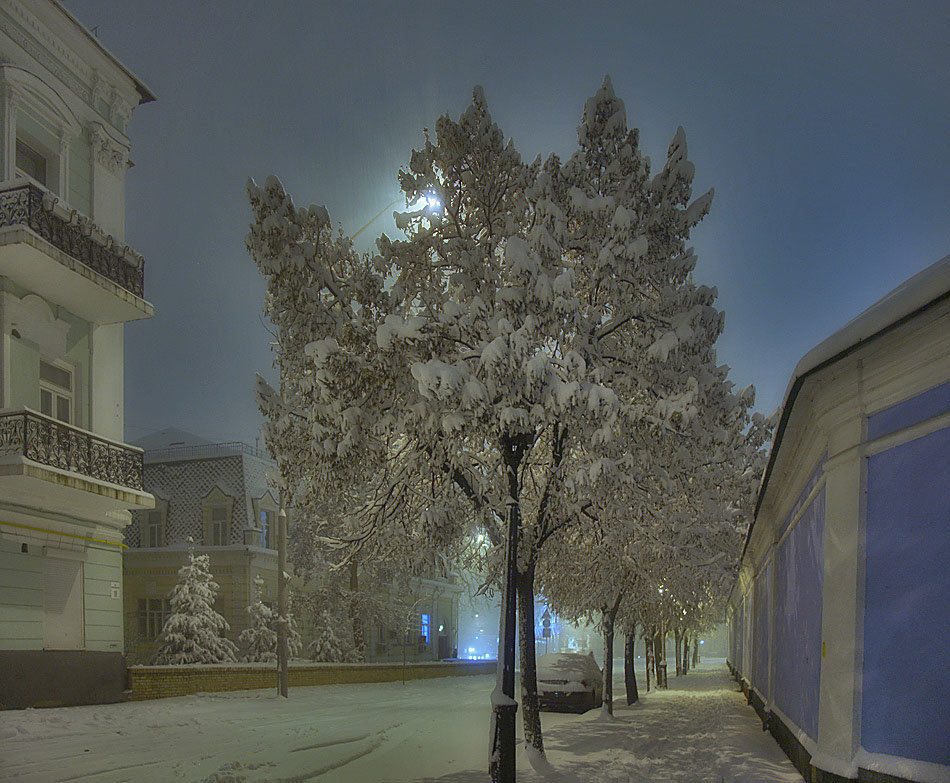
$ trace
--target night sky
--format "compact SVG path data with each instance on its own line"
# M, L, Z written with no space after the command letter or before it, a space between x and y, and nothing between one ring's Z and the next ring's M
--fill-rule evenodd
M66 0L65 5L159 97L134 112L127 200L127 241L146 257L146 298L156 306L156 318L126 327L126 439L173 425L214 440L256 440L260 420L251 391L255 371L271 373L270 337L260 318L263 282L243 246L250 215L244 191L246 180L277 174L298 204L325 203L333 220L352 234L400 195L395 174L443 112L456 117L470 102L473 84L483 85L493 117L528 161L540 153L572 154L584 102L608 73L656 169L678 124L684 126L696 172L694 195L716 187L712 211L691 238L699 256L696 279L718 286L727 324L718 351L739 385L755 384L759 409L768 414L780 403L792 369L804 353L897 285L950 251L950 3L941 2L797 2L430 3ZM391 218L384 216L361 233L358 245L367 248L380 232L396 233Z

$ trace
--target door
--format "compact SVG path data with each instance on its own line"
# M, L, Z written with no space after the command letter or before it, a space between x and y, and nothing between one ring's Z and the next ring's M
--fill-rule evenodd
M83 597L83 565L81 561L59 559L47 556L44 560L44 648L49 649L84 649Z

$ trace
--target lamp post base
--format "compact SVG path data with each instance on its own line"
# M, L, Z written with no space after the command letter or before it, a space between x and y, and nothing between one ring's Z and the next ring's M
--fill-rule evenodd
M515 704L494 705L494 717L495 733L489 769L492 783L516 783L515 747L516 713L519 705Z

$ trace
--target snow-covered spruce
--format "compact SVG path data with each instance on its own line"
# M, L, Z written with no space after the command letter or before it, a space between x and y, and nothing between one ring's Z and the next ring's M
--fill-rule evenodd
M255 601L245 609L249 616L249 625L239 636L239 644L247 651L242 660L250 662L274 662L277 657L277 626L279 619L274 610L262 601L262 596L264 583L262 577L258 576L254 578L255 592ZM293 616L289 615L287 619L288 629L288 649L290 657L296 656L301 649L302 641Z
M196 555L191 548L188 553L188 561L178 572L179 581L173 589L170 598L171 614L166 621L161 634L161 646L155 660L156 664L184 664L235 662L236 645L222 635L231 628L226 620L212 608L219 586L213 579L209 569L209 555Z
M341 639L336 632L335 627L336 623L329 611L323 611L317 626L316 638L310 644L308 649L311 659L316 662L353 662L358 660L355 650Z

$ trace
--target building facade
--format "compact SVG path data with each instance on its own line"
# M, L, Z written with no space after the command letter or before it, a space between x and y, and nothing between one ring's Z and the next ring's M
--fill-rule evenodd
M262 600L276 607L277 585L277 526L280 500L266 479L275 466L259 448L236 442L215 443L172 428L137 441L144 449L144 485L155 498L155 508L133 512L134 522L126 531L124 561L126 653L130 663L150 663L160 647L160 633L170 610L169 597L190 548L209 557L211 573L220 587L214 607L231 626L227 636L237 644L239 635L248 625L247 607L256 600L255 579L263 580ZM367 661L431 660L454 657L457 650L458 596L462 589L450 579L412 579L401 591L385 584L373 604L385 607L382 618L366 619L363 631ZM294 611L305 647L320 633L323 605L320 601L296 600ZM290 581L290 592L303 599L317 587L293 576ZM353 633L337 607L332 607L340 626L335 632L345 638Z
M949 256L913 278L803 357L790 383L728 613L730 629L730 665L759 714L807 780L829 782L860 780L881 783L950 781L950 680L946 672L950 599L950 465L950 260Z
M169 612L169 596L177 581L177 571L186 561L189 548L209 556L211 571L220 587L214 608L231 624L229 636L234 642L247 625L246 607L256 600L254 581L258 576L264 581L263 601L276 602L277 557L276 545L278 497L267 485L267 473L274 465L260 450L242 443L214 443L177 430L167 430L137 441L144 448L144 485L155 498L155 508L133 512L133 524L126 529L124 561L126 653L131 663L148 663L158 651L160 631Z
M153 501L142 485L142 452L123 442L123 329L126 322L153 316L153 308L144 298L144 260L124 243L125 219L124 194L130 144L127 129L134 107L154 99L149 89L54 0L4 0L0 5L0 660L0 706L22 706L35 703L73 703L120 698L123 646L121 548L130 509L151 508Z

